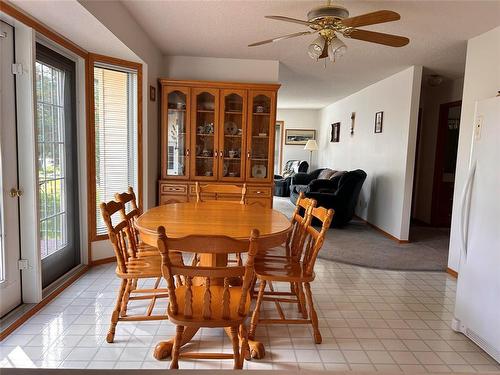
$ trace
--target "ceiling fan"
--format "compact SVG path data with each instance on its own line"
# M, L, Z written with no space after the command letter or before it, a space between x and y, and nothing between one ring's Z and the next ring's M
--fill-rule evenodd
M347 46L339 39L339 35L348 38L361 40L393 47L401 47L409 44L409 39L405 37L359 29L357 27L395 21L400 19L400 15L394 11L386 10L377 11L353 17L349 17L349 13L347 9L338 5L331 5L329 0L327 5L314 8L308 12L306 21L283 16L265 16L266 18L300 24L309 27L311 30L304 31L286 35L271 39L250 44L249 47L262 45L300 36L319 33L319 36L309 45L308 52L309 56L316 60L328 57L332 61L345 54L347 50Z

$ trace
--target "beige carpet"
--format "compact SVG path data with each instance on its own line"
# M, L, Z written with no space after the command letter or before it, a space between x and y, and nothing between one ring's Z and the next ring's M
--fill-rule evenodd
M410 231L410 244L400 244L386 237L360 220L353 220L349 225L340 229L334 228L330 229L319 257L344 263L380 269L420 271L445 271L447 267L449 239L449 230L447 229L413 226ZM274 208L284 213L287 217L291 217L294 207L288 198L274 198Z

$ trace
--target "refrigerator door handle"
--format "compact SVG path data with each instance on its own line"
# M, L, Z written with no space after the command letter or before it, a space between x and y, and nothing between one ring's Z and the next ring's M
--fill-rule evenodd
M461 252L464 263L467 259L467 241L468 223L468 219L470 208L470 193L473 179L475 174L476 164L474 163L470 169L462 195L461 204L461 217L459 222L460 226Z

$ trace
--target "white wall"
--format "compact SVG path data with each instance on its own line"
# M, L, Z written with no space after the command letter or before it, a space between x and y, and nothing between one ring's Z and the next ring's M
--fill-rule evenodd
M166 78L177 79L200 80L226 81L243 82L257 82L261 83L272 82L278 82L279 70L279 62L275 60L236 59L207 57L175 56L165 56L163 60L163 76Z
M312 129L316 130L316 140L319 136L320 122L320 110L312 109L283 109L277 108L277 121L284 121L284 129ZM303 145L286 145L283 141L283 165L289 160L304 160L309 161L310 152L305 150ZM310 171L318 167L318 151L313 151L312 164L309 168Z
M417 122L422 70L422 66L413 66L328 106L321 110L319 140L319 166L342 170L363 169L367 174L356 212L359 216L401 240L407 240L408 236ZM332 123L341 121L340 143L330 143L330 128ZM383 133L374 134L374 118L377 111L384 111ZM354 135L349 135L349 129L351 112L356 112Z
M425 82L422 83L422 89L420 103L420 107L422 110L422 117L417 165L417 169L415 175L416 180L414 197L415 201L414 206L413 217L423 222L430 223L431 219L432 194L436 146L439 122L440 106L442 104L461 100L463 91L463 77L455 80L447 81L436 87L431 87Z
M495 96L500 88L500 26L488 32L473 38L468 41L461 116L457 163L455 179L454 196L450 242L450 249L448 261L448 267L459 272L460 252L460 236L458 228L460 210L460 197L462 193L467 175L469 163L473 129L473 120L476 101Z

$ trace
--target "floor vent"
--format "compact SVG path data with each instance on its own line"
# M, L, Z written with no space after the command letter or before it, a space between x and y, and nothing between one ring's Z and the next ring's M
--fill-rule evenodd
M493 346L472 330L468 328L466 330L466 335L473 341L478 345L487 353L491 356L498 362L500 363L500 351Z

